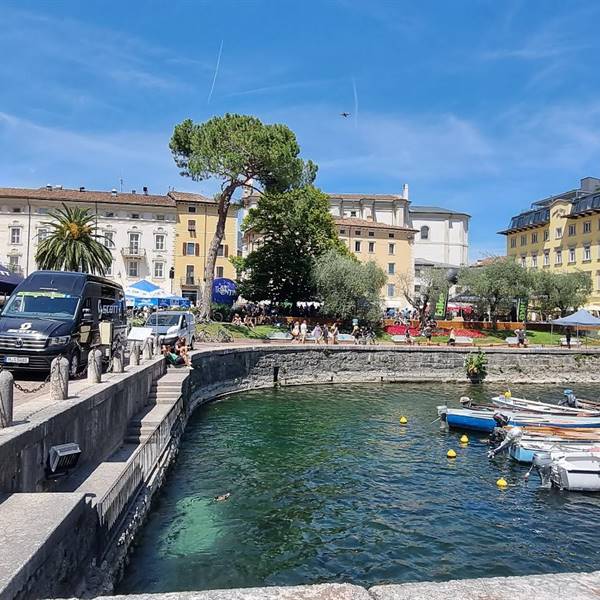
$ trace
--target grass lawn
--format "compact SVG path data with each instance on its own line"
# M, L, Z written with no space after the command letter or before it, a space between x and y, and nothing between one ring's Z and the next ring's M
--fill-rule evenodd
M266 339L269 334L274 332L281 331L281 329L270 325L258 325L254 328L251 329L244 326L235 326L229 323L225 323L211 322L212 323L200 324L197 327L197 331L203 331L210 335L217 335L220 329L224 329L235 339Z

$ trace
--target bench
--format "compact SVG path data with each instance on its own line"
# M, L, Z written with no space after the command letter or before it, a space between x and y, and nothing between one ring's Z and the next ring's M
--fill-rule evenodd
M570 343L571 347L577 347L582 345L582 344L581 340L577 339L571 339ZM567 342L566 338L561 338L560 341L560 346L563 347L567 347Z
M350 342L354 343L355 339L351 334L345 333L342 333L338 334L338 342Z
M474 345L473 340L473 338L465 336L457 336L455 339L455 345L458 346L470 346Z
M519 342L518 337L510 337L505 340L509 347L517 347L519 346ZM529 346L529 344L527 338L525 338L524 345L525 347Z
M404 335L392 335L391 338L393 343L396 344L406 343L406 336Z
M277 340L289 340L293 339L291 333L287 332L273 332L269 334L268 333L267 339L274 341Z

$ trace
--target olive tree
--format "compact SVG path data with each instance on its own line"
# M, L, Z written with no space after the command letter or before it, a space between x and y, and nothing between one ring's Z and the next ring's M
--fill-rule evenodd
M224 233L228 211L237 191L246 186L259 186L266 191L280 192L312 182L316 174L316 166L310 161L305 163L299 156L300 149L293 132L286 126L279 124L265 124L255 117L243 115L227 114L221 117L215 117L203 123L195 123L189 118L175 126L170 142L170 149L182 175L198 181L214 178L221 182L220 192L216 194L217 224L207 254L199 318L204 321L210 318L211 298L216 258Z
M449 291L450 283L448 269L436 267L425 267L420 270L419 278L419 290L415 291L414 280L410 273L402 273L398 275L397 279L401 292L409 303L419 314L419 319L421 324L425 323L428 307L435 304L440 295Z
M592 281L589 273L578 271L567 273L540 270L532 274L532 284L534 301L545 317L557 309L561 316L566 316L570 309L576 310L586 303L592 291Z

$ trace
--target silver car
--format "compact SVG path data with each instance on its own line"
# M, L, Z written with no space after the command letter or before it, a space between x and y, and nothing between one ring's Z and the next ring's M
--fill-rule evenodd
M157 335L161 343L170 344L176 342L180 338L185 339L187 345L190 349L194 349L195 335L195 318L192 312L186 311L160 311L150 315L146 323L146 327L151 328L154 335Z

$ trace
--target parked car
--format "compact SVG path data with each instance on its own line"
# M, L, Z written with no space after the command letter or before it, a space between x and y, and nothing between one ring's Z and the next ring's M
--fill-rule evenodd
M127 327L124 291L121 286L105 278L84 273L52 271L37 271L28 276L13 292L0 313L0 362L5 368L12 369L49 371L52 360L59 354L69 359L71 377L85 365L89 350L100 346L100 322L111 321L113 328L113 341L125 340Z
M160 311L152 314L148 317L145 327L152 329L154 335L158 335L160 342L168 344L173 343L179 338L183 338L190 349L193 349L196 335L196 327L194 314L188 311Z

